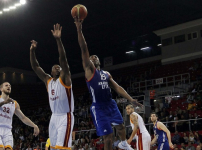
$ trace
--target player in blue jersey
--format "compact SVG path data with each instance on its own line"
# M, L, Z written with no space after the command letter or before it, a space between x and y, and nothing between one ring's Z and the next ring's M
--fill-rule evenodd
M109 72L101 70L100 67L100 63L99 58L95 55L90 56L89 53L86 42L83 35L82 30L82 22L79 18L74 18L77 29L78 37L78 41L81 49L83 66L85 73L86 81L90 94L91 92L92 101L92 105L90 109L91 111L92 118L97 131L97 135L99 136L103 136L104 138L104 149L107 150L112 150L113 132L111 125L114 125L120 137L121 141L118 145L121 149L131 150L132 149L126 140L126 135L125 128L123 124L123 119L115 101L112 98L110 86L120 95L128 100L135 105L141 106L142 108L142 105L135 100L120 86L115 82Z
M154 132L154 138L151 142L151 146L155 144L157 140L158 148L157 150L170 150L170 148L174 148L172 143L171 140L171 136L170 132L167 128L163 123L158 121L157 119L158 117L156 113L151 113L151 121L153 122L154 126L153 128Z

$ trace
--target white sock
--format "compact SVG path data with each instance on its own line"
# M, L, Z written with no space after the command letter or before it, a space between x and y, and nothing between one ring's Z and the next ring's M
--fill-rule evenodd
M125 140L126 141L122 141L123 145L127 146L125 145L127 145L127 141Z

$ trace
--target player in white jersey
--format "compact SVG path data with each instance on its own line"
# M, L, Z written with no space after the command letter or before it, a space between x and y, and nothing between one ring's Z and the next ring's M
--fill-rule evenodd
M34 128L34 134L36 137L39 133L39 130L37 125L36 125L28 118L23 114L18 103L10 98L9 97L9 96L11 92L11 86L8 82L4 82L4 83L0 85L0 87L2 94L0 97L0 150L4 150L2 149L8 150L12 150L13 146L13 136L11 131L12 127L12 120L14 113L16 114L21 121L25 124Z
M72 141L72 131L74 123L74 118L73 114L74 108L74 101L72 89L71 76L66 56L66 53L61 40L61 32L62 28L59 24L55 24L57 25L54 25L54 30L52 30L52 33L57 42L59 54L59 58L60 66L55 64L52 68L51 76L44 72L44 70L40 67L35 55L35 51L37 46L37 42L35 41L30 41L32 42L30 50L30 57L31 65L33 69L38 76L45 84L47 88L49 98L49 102L52 113L52 114L49 126L49 136L51 145L50 148L53 149L71 149Z
M145 126L144 122L142 118L138 113L134 112L134 107L131 105L127 105L126 107L126 111L129 116L130 114L130 123L132 127L133 131L129 139L128 140L129 145L133 139L136 138L136 146L137 150L150 150L151 137Z

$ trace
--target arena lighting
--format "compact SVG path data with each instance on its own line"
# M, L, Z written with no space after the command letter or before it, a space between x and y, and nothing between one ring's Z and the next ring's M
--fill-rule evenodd
M15 7L20 6L23 4L20 3L18 3L13 6L17 6Z
M11 7L8 8L10 9L16 9L16 7L15 6L11 6Z
M145 47L143 48L139 49L141 50L147 50L151 48L149 47Z
M4 8L3 11L10 11L10 9L8 8Z
M157 46L162 46L162 44L158 44Z
M3 14L2 10L1 12L0 10L0 14Z
M134 51L127 51L126 54L130 54L135 52Z
M21 5L22 4L25 4L26 2L26 0L20 0Z

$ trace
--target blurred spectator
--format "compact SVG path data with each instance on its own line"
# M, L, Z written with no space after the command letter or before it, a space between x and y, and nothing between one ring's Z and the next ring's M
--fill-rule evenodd
M187 134L188 133L184 132L184 138L183 136L185 144L188 144L189 140L188 136L187 138Z
M180 140L180 134L179 136L178 131L175 131L175 133L173 137L172 138L172 143L175 144L179 144Z
M201 149L200 145L197 145L196 150L201 150Z
M189 143L190 141L193 145L195 142L195 141L194 137L193 132L190 131L189 136Z
M186 147L184 143L181 143L181 148L186 149Z
M188 142L188 147L187 145L186 150L195 150L195 147L190 143L192 142Z

